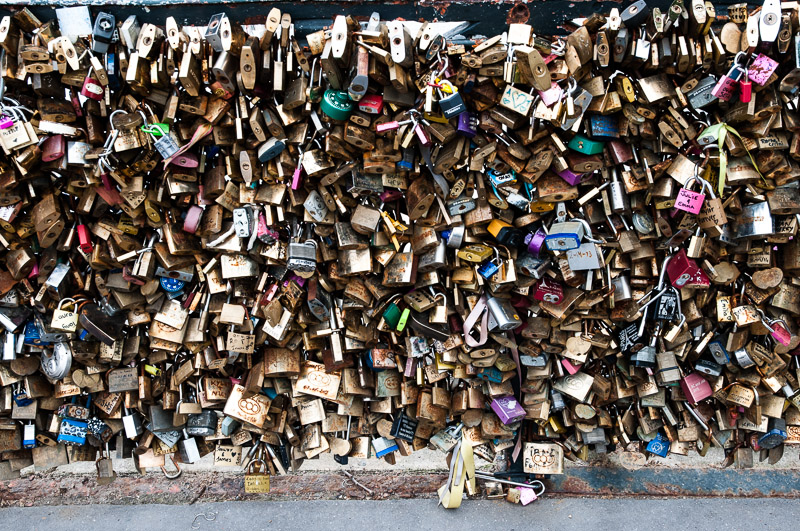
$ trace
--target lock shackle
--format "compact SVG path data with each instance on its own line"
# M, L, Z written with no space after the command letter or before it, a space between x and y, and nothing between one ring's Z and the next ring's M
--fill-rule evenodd
M686 321L686 317L684 313L683 315L682 309L680 292L673 286L671 286L672 291L675 293L677 302L677 311L680 318L679 322L676 326L681 327Z
M567 89L566 95L570 96L574 95L578 90L578 85L577 80L573 77L568 78Z
M60 310L65 302L69 302L74 305L76 301L75 300L74 298L68 297L60 300L57 307Z
M449 65L449 58L446 54L443 61L443 65L436 73L435 78L439 78L447 69ZM436 56L438 61L442 61L440 52L437 52Z
M695 175L686 180L683 186L683 188L687 190L691 190L691 184L698 181L701 185L701 192L705 193L707 191L711 199L716 199L713 188L709 182L703 178L698 175L698 168L699 167L695 166Z
M267 467L265 460L260 458L252 459L248 465L246 474L247 473L249 474L257 471L253 468L255 464L260 464L257 470L261 472L262 468L266 471ZM260 455L262 451L260 449L257 453Z
M585 219L579 218L573 218L573 220L578 222L582 224L587 231L584 237L586 240L593 243L604 244L607 242L602 238L598 239L594 238L592 230L590 225Z
M176 468L176 472L168 472L166 468L166 464L160 467L164 475L168 479L175 479L182 475L182 470L178 464L172 459L171 454L165 454L165 460L169 459L170 463Z
M751 57L747 57L749 55L742 51L739 51L735 56L733 62L734 65L746 69L750 61Z
M431 285L430 290L430 291L433 296L433 300L437 300L438 297L442 297L446 304L447 300L447 296L446 295L443 291L439 290L435 290Z

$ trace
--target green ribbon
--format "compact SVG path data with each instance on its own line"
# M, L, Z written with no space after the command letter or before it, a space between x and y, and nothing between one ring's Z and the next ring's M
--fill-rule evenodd
M724 123L715 125L720 128L718 136L718 145L720 161L720 165L718 184L719 197L722 197L726 179L727 161L727 154L723 147L726 136L728 132L734 134L743 144L752 164L764 182L764 184L768 184L758 168L753 156L747 148L740 134L734 128Z

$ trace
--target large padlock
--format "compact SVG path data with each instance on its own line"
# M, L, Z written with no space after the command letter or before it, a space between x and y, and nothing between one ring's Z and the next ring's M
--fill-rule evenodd
M307 240L304 242L289 242L287 267L294 271L306 273L312 272L316 270L317 264L316 260L317 256L317 242L314 240Z

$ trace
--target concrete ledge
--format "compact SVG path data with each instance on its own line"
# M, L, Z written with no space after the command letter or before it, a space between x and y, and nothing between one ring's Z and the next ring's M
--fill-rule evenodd
M350 459L348 466L342 467L328 455L306 462L298 474L271 477L271 493L263 497L244 493L242 467L214 467L212 454L192 465L182 465L184 475L170 481L156 468L143 477L136 472L130 459L114 459L114 468L119 477L107 487L97 485L94 462L78 462L48 471L35 470L33 466L1 476L9 479L0 483L0 506L109 504L134 505L147 503L186 504L201 502L247 500L301 501L306 500L435 498L437 489L446 481L445 459L441 452L423 450L401 459L393 466L379 459ZM566 475L546 478L547 496L658 497L716 496L800 498L800 473L797 448L787 448L782 461L771 466L757 460L752 469L720 468L724 455L721 449L713 448L706 457L670 455L667 459L655 458L646 461L643 455L620 452L592 456L591 462L584 464L567 463ZM358 487L343 474L343 469L352 473L372 494ZM490 465L478 459L477 466L487 470Z
M168 504L191 504L198 502L257 500L288 501L294 500L373 499L433 498L447 476L443 473L427 473L374 471L355 473L356 480L374 492L368 493L338 472L310 472L271 478L271 492L267 495L249 495L244 492L242 474L200 472L194 473L187 472L175 480L166 479L160 472L144 475L122 475L108 486L99 486L94 476L46 474L33 474L23 478L0 482L0 506L115 504L132 505L149 503ZM759 470L664 468L647 467L635 470L594 466L569 468L567 474L546 479L548 497L581 496L645 497L700 496L800 498L800 470Z

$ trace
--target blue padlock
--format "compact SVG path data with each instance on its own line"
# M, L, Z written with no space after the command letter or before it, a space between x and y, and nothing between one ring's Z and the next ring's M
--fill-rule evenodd
M661 457L665 457L668 455L670 447L670 441L659 433L647 444L646 450L651 453L657 455Z
M491 260L483 264L478 268L478 272L484 279L488 280L492 278L500 269L500 265L497 263L500 259L498 251L495 249L494 251L495 257Z

